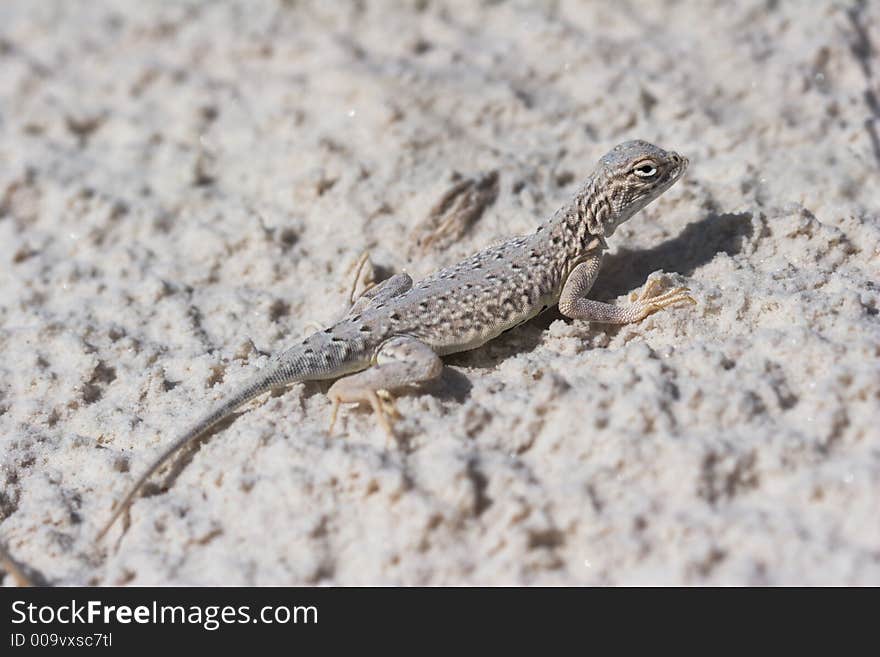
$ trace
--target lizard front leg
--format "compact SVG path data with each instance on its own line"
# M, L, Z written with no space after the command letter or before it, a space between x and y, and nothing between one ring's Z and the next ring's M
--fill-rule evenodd
M333 384L327 393L334 405L330 426L327 431L332 432L340 403L368 402L373 409L380 424L389 436L393 438L393 432L385 412L380 395L407 385L430 380L439 377L442 371L442 362L439 356L426 344L414 338L406 336L398 336L388 340L379 348L375 365L366 370L340 379Z
M682 302L695 304L696 302L688 293L688 288L680 287L658 294L657 288L660 284L654 279L649 280L640 296L633 293L630 298L631 304L620 306L588 299L585 296L593 286L601 264L601 255L597 254L574 268L566 281L558 304L561 314L571 318L604 323L621 324L637 322L654 313L668 306Z

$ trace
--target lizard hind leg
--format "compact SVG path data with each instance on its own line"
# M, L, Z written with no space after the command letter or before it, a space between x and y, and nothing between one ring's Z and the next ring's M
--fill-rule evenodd
M364 309L373 304L386 302L392 298L400 295L410 290L413 283L412 279L407 273L399 273L375 285L364 293L353 302L346 314L347 318L348 317L361 313Z
M358 313L366 304L363 299L376 288L377 284L374 279L374 270L369 251L365 249L349 269L355 271L349 290L346 307L339 319ZM324 330L325 325L315 320L309 320L305 326L308 333ZM359 283L363 288L358 295Z
M354 276L352 281L348 298L348 305L350 309L358 298L370 291L376 284L374 278L375 274L369 251L365 250L360 255L354 266ZM360 295L357 294L358 284L363 279L364 288Z
M405 273L396 274L385 280L377 283L374 279L373 265L370 260L369 251L364 251L354 265L355 273L348 296L346 308L336 321L359 314L366 308L372 304L382 302L411 290L413 282L411 277ZM321 330L326 326L319 322L312 320L306 323L306 327L309 333ZM363 284L363 290L358 293L359 283Z
M355 273L351 286L348 299L348 315L355 314L359 312L368 305L375 302L384 301L407 291L412 288L412 280L410 276L404 273L394 275L380 283L375 280L375 271L371 260L369 251L364 251L354 265ZM362 283L362 290L358 293L359 283Z
M391 338L381 345L377 354L375 365L364 371L339 379L328 389L328 394L334 405L330 428L331 432L339 405L343 403L358 403L365 402L370 404L380 425L391 439L395 436L388 415L395 417L397 413L390 404L390 392L405 386L437 378L442 373L442 360L427 344L408 336L399 336Z

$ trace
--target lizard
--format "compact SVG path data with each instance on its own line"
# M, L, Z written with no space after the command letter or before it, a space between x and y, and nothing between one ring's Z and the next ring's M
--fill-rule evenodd
M567 318L613 324L632 323L675 303L696 303L684 286L658 294L656 279L650 279L640 297L633 294L628 305L616 305L586 298L598 274L607 242L618 227L667 190L682 176L690 163L687 158L644 141L636 140L620 143L602 157L592 173L568 201L531 234L516 237L487 248L456 264L442 269L415 283L407 273L396 274L359 296L340 320L279 352L239 388L222 399L169 446L139 475L97 536L103 537L152 475L180 449L198 439L246 403L267 392L305 381L337 379L326 392L333 404L330 432L340 404L368 402L385 431L393 436L380 395L439 377L443 368L442 356L478 347L555 305Z

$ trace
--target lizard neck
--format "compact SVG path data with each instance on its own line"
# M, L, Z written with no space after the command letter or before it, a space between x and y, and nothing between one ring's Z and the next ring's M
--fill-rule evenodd
M562 260L568 262L578 261L588 253L607 249L604 227L612 216L612 207L603 181L594 176L588 179L569 201L558 210L549 221L539 227L537 233L542 235L549 249Z

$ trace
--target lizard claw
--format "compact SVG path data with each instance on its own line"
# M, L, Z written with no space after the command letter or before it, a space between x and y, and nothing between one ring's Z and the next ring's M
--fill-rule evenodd
M640 319L648 316L671 305L679 303L688 303L696 305L696 301L690 294L691 290L687 287L677 287L664 292L659 288L663 287L657 278L648 280L640 295L636 290L629 295L629 301L642 307L642 314L640 313Z
M647 309L646 316L672 305L679 303L689 303L695 305L697 304L696 300L689 294L690 290L685 287L679 287L659 295L642 300L641 304Z
M362 396L347 398L337 395L331 396L333 407L327 432L329 437L333 435L333 429L337 419L340 406L343 402L352 402L356 403L364 401L369 402L378 422L388 436L389 441L395 437L389 416L393 419L397 419L401 416L393 404L393 399L387 391L377 391L367 390Z
M335 398L333 401L333 406L331 414L330 422L327 431L328 437L332 437L335 424L337 419L339 408L341 404L341 399Z

